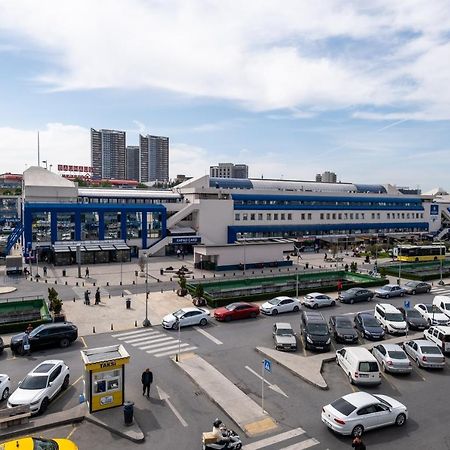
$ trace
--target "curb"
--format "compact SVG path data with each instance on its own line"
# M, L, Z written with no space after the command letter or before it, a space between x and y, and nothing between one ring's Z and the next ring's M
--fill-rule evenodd
M145 441L145 436L135 418L133 418L133 422L130 427L130 431L135 427L135 437L130 434L124 433L119 430L96 418L92 415L86 412L84 419L89 422L95 425L103 428L110 432L133 442L138 443ZM136 427L138 430L140 431L136 431Z

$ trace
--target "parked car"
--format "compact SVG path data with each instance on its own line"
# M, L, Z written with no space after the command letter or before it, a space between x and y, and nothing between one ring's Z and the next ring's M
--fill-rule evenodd
M401 286L393 284L389 284L382 287L376 289L375 292L376 296L387 299L393 297L399 296L402 297L405 295L405 291Z
M412 280L406 283L402 286L406 294L414 295L418 293L429 293L431 290L431 284L425 282Z
M385 303L380 303L375 306L375 312L374 316L380 323L382 327L387 333L392 334L406 334L408 330L407 324L401 312L397 308L392 305Z
M381 383L381 372L377 361L373 355L366 348L358 347L345 347L336 351L336 361L338 366L340 366L348 378L351 384L372 385Z
M69 385L69 380L70 372L68 366L61 360L46 360L30 371L24 379L20 382L18 387L11 395L8 400L7 406L10 408L22 405L29 405L32 414L43 413L47 408L50 402L61 390L65 390Z
M16 450L20 449L27 450L42 450L46 449L51 450L78 450L78 446L72 441L67 439L47 439L40 437L39 438L33 437L24 437L26 438L15 439L11 441L4 442L0 448L3 450Z
M343 303L347 303L352 304L358 302L371 300L375 294L373 291L363 288L352 288L347 290L340 293L338 297L338 300Z
M11 389L10 382L10 378L8 375L4 374L0 374L0 401L5 400L9 397L10 389Z
M331 339L327 324L322 314L317 312L302 311L301 315L300 326L301 333L303 336L305 349L321 350L328 351L331 344Z
M354 324L348 316L339 315L337 316L330 316L329 321L329 325L330 331L336 341L336 342L353 343L358 343L358 334L354 327Z
M411 373L412 369L412 366L410 361L403 349L399 345L395 344L378 344L372 349L372 353L380 365L383 371L387 372L398 373Z
M242 319L251 318L255 318L259 315L260 311L259 306L251 303L241 302L236 302L228 305L224 307L218 308L214 311L214 318L219 321L228 321Z
M29 337L30 351L45 347L53 347L58 346L62 348L68 347L71 343L77 339L78 335L78 329L72 322L57 322L55 323L43 324L37 327L30 332ZM21 354L23 351L23 346L22 341L25 333L21 333L11 337L10 347L13 353L17 353Z
M424 331L424 335L425 339L433 342L438 345L443 353L450 353L450 327L446 326L432 326Z
M409 329L414 330L422 330L426 329L429 325L427 320L423 317L417 309L411 308L406 308L400 307L399 310L402 314L407 324Z
M4 348L4 344L2 339L0 336L0 354L3 352Z
M427 320L429 325L441 325L446 326L450 325L450 320L447 315L445 315L441 309L437 305L420 303L413 307L421 314L423 318Z
M356 329L360 332L362 336L368 339L373 340L379 340L384 338L385 333L379 322L376 319L371 313L359 313L355 315L354 321Z
M425 340L412 340L404 343L403 347L405 351L417 365L418 367L431 368L438 368L443 369L445 366L445 358L439 347L435 343Z
M406 406L394 399L388 396L379 394L372 394L365 392L355 392L346 395L323 407L321 416L322 422L335 432L344 435L348 435L357 436L368 430L377 428L393 424L397 426L403 426L408 418L408 411Z
M203 308L195 307L186 307L178 310L171 314L164 316L162 322L162 326L167 329L178 329L179 326L183 327L186 326L196 325L205 326L208 322L210 314L208 310Z
M305 296L302 301L303 305L315 309L320 307L329 306L336 306L336 301L327 295L322 293L314 292L316 293L311 293Z
M278 322L273 325L272 335L275 343L275 349L280 350L297 351L297 342L295 334L290 324Z
M433 305L435 305L439 307L445 315L446 314L449 318L450 316L450 297L441 295L439 295L434 297L433 301Z
M281 297L276 297L264 303L260 307L260 312L266 314L271 315L275 315L279 313L292 312L298 312L300 309L300 302L298 299L285 296L279 296Z

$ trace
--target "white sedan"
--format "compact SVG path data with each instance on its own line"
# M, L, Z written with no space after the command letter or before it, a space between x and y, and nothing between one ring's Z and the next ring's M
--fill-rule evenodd
M422 317L428 321L429 325L441 325L445 326L450 325L450 319L437 305L420 303L413 306L422 316Z
M298 312L300 308L300 302L298 299L285 296L279 296L281 297L276 297L262 304L260 308L261 313L271 315L277 315L278 313L293 312Z
M186 307L178 310L171 314L165 316L162 321L162 326L167 329L178 329L179 326L183 327L184 326L198 325L205 326L208 322L210 316L210 312L206 308L192 307Z
M69 385L69 378L70 374L68 366L61 360L46 360L33 369L19 384L19 386L8 399L7 407L11 408L16 406L29 405L32 414L41 413L45 412L50 401L61 391L66 389Z
M311 293L309 294L304 297L302 302L304 306L307 306L314 309L325 306L334 306L336 305L336 301L327 295L325 294L314 292L316 293Z
M4 374L0 374L0 401L5 400L9 397L10 389L10 378L8 375Z
M360 391L346 395L323 407L321 416L322 422L334 431L343 435L350 435L354 436L361 435L364 431L389 425L403 426L408 418L408 411L405 405L392 398L385 395L375 394Z

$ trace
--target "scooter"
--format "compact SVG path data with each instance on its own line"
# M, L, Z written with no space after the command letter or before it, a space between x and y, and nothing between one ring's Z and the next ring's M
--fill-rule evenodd
M207 444L203 442L202 450L240 450L242 447L242 443L238 434L232 430L224 429L223 428L222 433L228 440L227 442L220 441L216 443L207 443Z

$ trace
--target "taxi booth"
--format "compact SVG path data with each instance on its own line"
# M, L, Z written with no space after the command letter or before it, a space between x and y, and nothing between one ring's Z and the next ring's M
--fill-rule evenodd
M81 350L81 355L84 365L84 395L89 407L90 413L123 405L125 395L125 365L129 362L130 356L122 345L114 345L112 346Z

